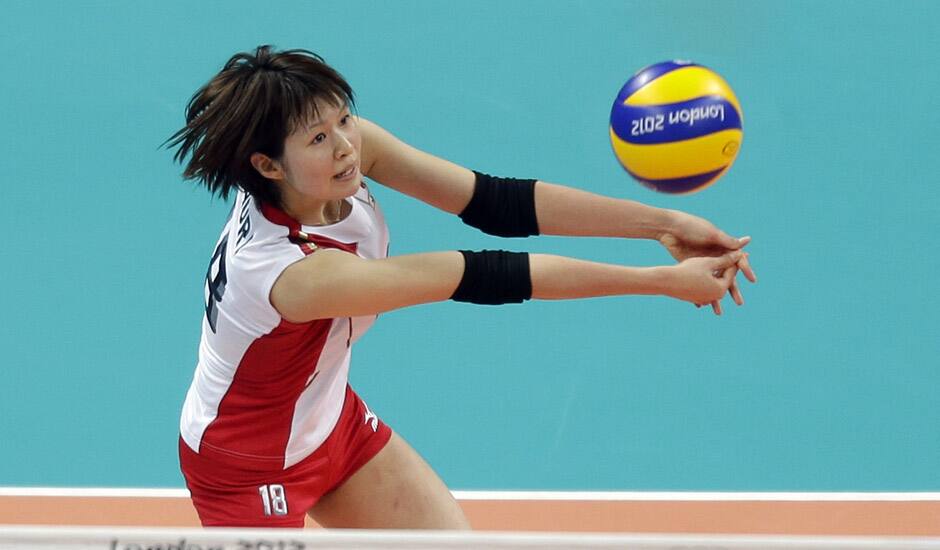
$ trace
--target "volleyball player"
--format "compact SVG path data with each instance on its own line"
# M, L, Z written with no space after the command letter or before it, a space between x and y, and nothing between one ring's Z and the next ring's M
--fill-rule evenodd
M302 527L307 513L325 527L400 528L469 528L467 520L441 479L403 439L380 420L347 384L351 347L383 311L447 299L483 304L517 303L530 299L560 299L629 294L664 295L720 310L719 300L728 291L739 306L744 301L734 279L738 270L756 281L742 248L749 240L732 238L701 218L540 181L490 177L410 147L379 126L354 114L353 92L342 76L309 51L262 48L236 55L189 101L185 126L170 139L180 162L189 157L184 174L224 197L235 192L234 207L216 245L206 277L206 302L197 367L181 413L180 465L202 524L209 526ZM364 177L459 216L466 223L497 236L576 235L657 239L680 262L676 265L638 268L582 261L558 256L490 251L449 251L387 257L388 229Z

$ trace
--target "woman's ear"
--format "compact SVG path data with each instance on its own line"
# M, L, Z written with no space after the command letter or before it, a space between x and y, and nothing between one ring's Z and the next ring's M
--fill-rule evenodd
M275 180L282 180L286 178L283 170L279 161L275 160L260 152L251 153L250 160L252 165L258 173L268 179Z

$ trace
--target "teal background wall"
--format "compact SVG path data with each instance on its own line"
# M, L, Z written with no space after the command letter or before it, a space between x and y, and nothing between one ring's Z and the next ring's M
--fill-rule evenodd
M179 177L181 169L159 145L181 125L188 98L233 54L264 43L315 50L341 71L357 91L360 112L419 148L476 169L502 175L529 176L702 215L734 235L749 234L759 285L743 284L747 305L738 309L726 298L723 317L666 298L630 297L490 308L444 303L385 314L354 352L353 384L379 414L415 446L454 489L940 491L940 282L936 234L940 229L937 91L940 87L940 3L925 1L638 2L616 1L329 2L165 1L4 1L0 35L0 134L3 192L0 208L0 440L0 486L183 486L176 462L177 416L196 361L206 266L229 206ZM697 195L674 197L651 193L628 178L610 152L606 126L611 102L625 79L646 64L673 58L693 59L723 74L745 108L745 141L736 165L718 184ZM393 253L463 248L504 247L634 265L668 264L667 253L651 242L552 238L500 240L382 187L374 190L390 221Z

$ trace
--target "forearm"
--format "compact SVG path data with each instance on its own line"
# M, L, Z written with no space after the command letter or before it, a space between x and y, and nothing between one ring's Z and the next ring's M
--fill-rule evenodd
M670 211L642 204L638 202L607 197L560 185L539 181L535 187L535 204L540 234L548 235L589 236L657 239L669 230L671 222Z
M618 295L644 295L663 294L665 273L663 267L629 267L588 261L548 254L529 254L529 276L531 280L533 299L559 300ZM464 259L458 252L437 252L400 256L377 261L373 265L382 270L381 274L375 273L370 277L373 288L369 291L376 295L371 301L373 306L381 301L381 309L386 310L424 303L447 300L453 295L464 274Z
M593 262L546 254L530 254L530 271L532 283L532 299L556 300L618 295L652 295L665 293L664 279L665 273L663 267L638 268Z
M533 299L559 300L618 295L649 295L665 293L666 267L629 267L588 261L548 254L529 254L529 274ZM377 262L387 271L380 277L387 282L388 288L378 289L378 293L392 298L383 309L393 309L416 304L450 299L465 273L464 260L458 252L439 252L401 256Z

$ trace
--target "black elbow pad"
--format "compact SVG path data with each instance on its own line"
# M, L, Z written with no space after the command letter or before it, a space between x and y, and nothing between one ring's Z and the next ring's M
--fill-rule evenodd
M485 305L497 305L511 303L521 303L532 298L532 286L528 253L500 251L485 251L475 252L460 250L465 262L464 273L458 286L451 297L453 301L467 302Z
M473 196L467 206L459 215L463 222L488 234L504 237L525 237L539 234L538 224L536 215L534 191L536 179L498 178L474 171L476 177Z

